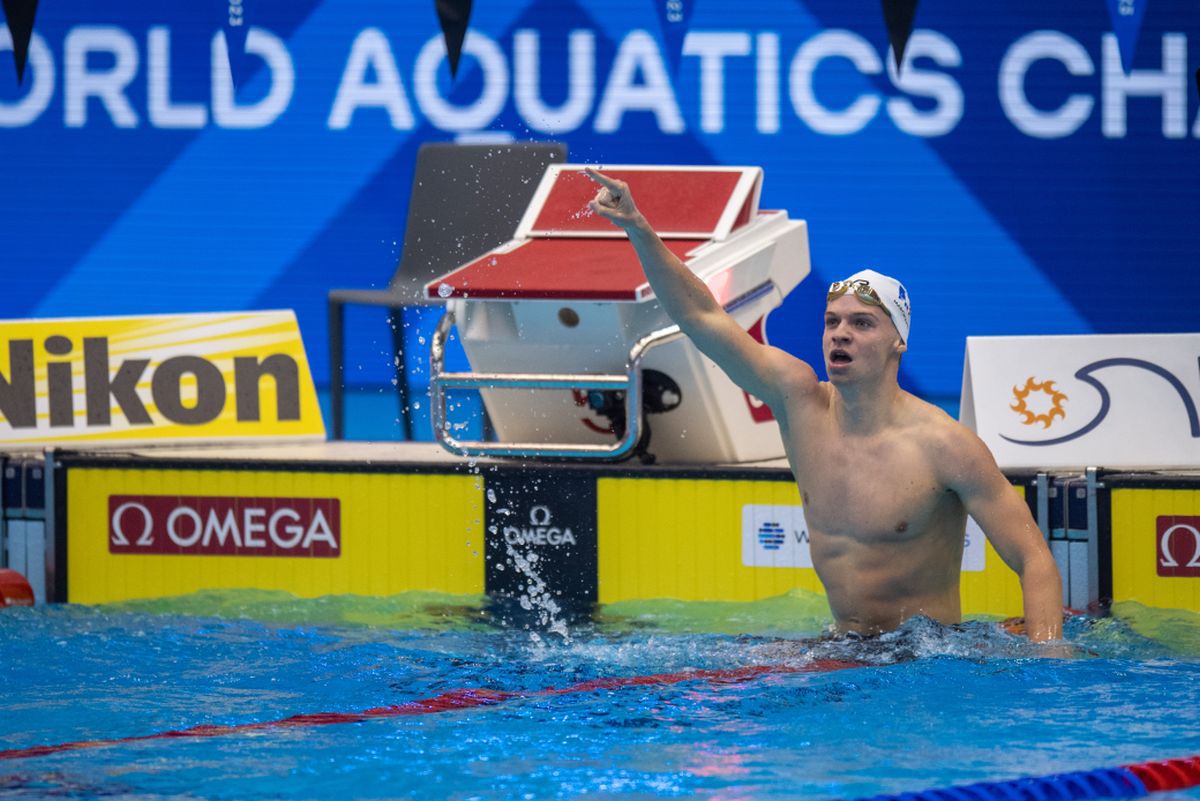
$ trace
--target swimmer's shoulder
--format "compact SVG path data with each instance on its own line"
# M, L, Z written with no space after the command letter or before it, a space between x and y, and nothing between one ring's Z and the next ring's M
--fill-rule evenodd
M916 437L932 463L938 466L942 472L960 476L965 472L973 473L995 467L994 458L984 442L971 430L952 417L941 408L913 396L908 396L916 403L911 409L913 428L917 433Z
M903 426L909 436L927 448L933 449L939 456L946 451L960 449L968 445L975 435L941 408L906 392L904 399Z
M960 425L942 409L902 389L900 397L901 401L901 407L900 420L905 428L913 429L913 434L928 436L946 435L950 428Z

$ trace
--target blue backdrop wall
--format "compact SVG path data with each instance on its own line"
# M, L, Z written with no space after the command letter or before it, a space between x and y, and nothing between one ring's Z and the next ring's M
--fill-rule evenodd
M0 31L0 277L0 318L279 308L296 309L316 376L326 376L325 290L386 285L400 249L415 150L422 141L462 138L561 139L575 162L750 164L765 167L764 205L809 220L814 273L768 321L771 341L819 364L820 311L827 282L869 265L904 278L914 300L914 324L901 383L934 401L958 396L966 335L1195 331L1200 323L1200 107L1193 73L1200 64L1200 7L1190 0L1154 0L1147 5L1130 73L1122 67L1106 0L984 4L923 0L900 75L889 62L888 37L877 0L695 0L683 44L663 35L656 0L476 0L457 80L451 81L432 0L234 0L248 23L246 79L232 94L224 51L230 0L196 3L41 0L24 81L17 83L7 31ZM386 385L392 376L388 340L378 317L350 316L351 382Z

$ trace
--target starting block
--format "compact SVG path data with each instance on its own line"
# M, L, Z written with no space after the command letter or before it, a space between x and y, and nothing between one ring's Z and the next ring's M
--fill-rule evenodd
M447 309L432 342L431 389L435 437L446 449L465 455L619 459L635 454L664 463L741 463L781 457L784 453L778 427L768 407L739 388L674 326L656 299L626 234L587 207L599 188L578 165L550 165L511 240L427 284L428 297L445 299ZM627 183L640 211L674 253L709 287L717 301L757 340L766 342L765 318L810 271L806 222L789 219L786 211L758 209L763 177L760 167L604 166L604 173ZM479 388L498 441L462 442L447 420L445 397L447 388ZM444 345L456 326L472 372L444 373Z

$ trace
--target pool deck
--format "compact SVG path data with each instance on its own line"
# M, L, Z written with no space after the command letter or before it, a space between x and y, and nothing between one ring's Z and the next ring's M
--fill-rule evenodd
M452 453L434 442L359 441L332 441L183 445L65 448L58 450L61 456L94 460L147 460L157 462L220 463L234 465L270 465L399 468L406 467L469 471L477 469L546 469L551 467L653 475L668 472L701 475L712 474L749 473L776 474L780 471L791 472L785 458L734 464L692 463L643 464L635 459L615 462L598 460L545 460L511 457L468 457Z

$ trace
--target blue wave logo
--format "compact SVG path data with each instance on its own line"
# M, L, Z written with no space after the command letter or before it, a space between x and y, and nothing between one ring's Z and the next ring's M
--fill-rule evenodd
M758 529L757 534L758 540L764 549L769 550L779 550L786 539L785 529L782 525L776 522L764 522Z
M1183 405L1188 418L1191 436L1200 439L1200 414L1198 414L1196 404L1186 386L1170 371L1154 363L1139 359L1129 358L1110 358L1091 363L1079 369L1074 376L1078 380L1091 386L1099 393L1101 401L1100 408L1092 420L1075 432L1057 438L1037 441L1016 439L1000 434L1001 438L1015 444L1031 446L1052 446L1078 439L1098 427L1108 414L1111 408L1111 397L1107 387L1091 374L1105 368L1121 366L1143 369L1161 377L1176 391Z

